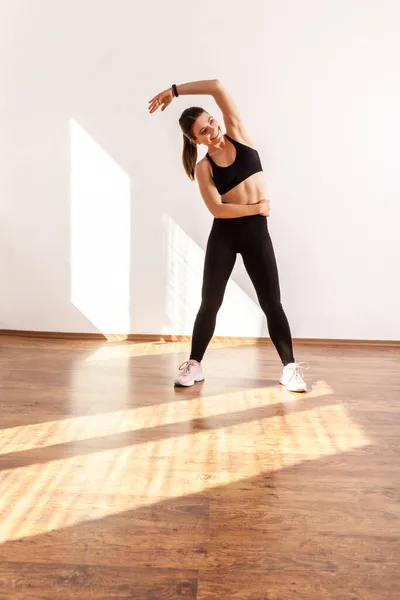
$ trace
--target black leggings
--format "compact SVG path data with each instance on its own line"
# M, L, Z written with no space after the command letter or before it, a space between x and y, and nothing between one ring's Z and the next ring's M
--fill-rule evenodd
M222 303L226 286L235 263L237 253L241 254L246 269L255 288L260 305L266 316L269 334L284 366L294 361L291 333L289 325L281 303L278 273L272 242L268 231L267 218L259 215L245 217L226 219L215 219L209 236L205 258L202 291L202 301L194 325L190 358L200 362L214 333L217 314Z

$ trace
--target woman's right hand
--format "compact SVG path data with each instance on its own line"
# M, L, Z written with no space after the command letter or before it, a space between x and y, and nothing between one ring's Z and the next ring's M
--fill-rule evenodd
M268 217L270 214L270 201L264 199L259 202L259 214L263 216Z

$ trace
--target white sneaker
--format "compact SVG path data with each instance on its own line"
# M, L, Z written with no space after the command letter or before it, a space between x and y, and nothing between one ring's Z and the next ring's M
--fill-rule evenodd
M302 366L306 363L290 363L284 367L282 376L279 382L286 387L288 391L295 392L307 392L307 385L302 376L301 370L304 368L308 369L308 366Z
M201 364L194 360L189 360L181 364L179 368L180 372L175 380L175 386L192 386L196 382L203 381L205 378L202 369Z

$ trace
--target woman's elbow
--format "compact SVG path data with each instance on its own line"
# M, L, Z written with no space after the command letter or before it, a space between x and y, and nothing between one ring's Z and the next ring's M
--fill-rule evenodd
M214 204L210 207L210 211L213 216L213 217L218 219L223 217L223 207L222 203L218 204Z
M212 81L215 88L215 91L217 91L221 89L223 87L222 84L219 79L213 79Z

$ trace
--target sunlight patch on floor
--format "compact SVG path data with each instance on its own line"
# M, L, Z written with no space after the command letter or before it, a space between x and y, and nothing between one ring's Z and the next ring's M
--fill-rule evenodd
M302 463L364 447L371 442L354 422L343 404L332 404L290 412L272 402L274 390L269 397L262 389L208 398L205 405L197 399L159 407L149 407L107 415L88 417L38 426L29 441L22 427L8 452L31 448L28 464L15 468L4 468L0 475L0 542L38 534L127 511L165 499L198 493L217 486L227 485ZM47 438L53 443L68 443L65 458L35 463L35 456L41 452ZM267 417L246 419L246 409L261 410L269 402ZM112 448L103 449L103 441L98 436L118 435ZM79 440L86 440L83 449ZM149 427L155 427L153 438L152 433ZM146 427L144 439L141 430ZM242 421L239 410L243 411Z
M165 354L173 354L181 352L189 352L191 339L189 336L187 341L180 341L183 336L179 336L179 341L164 341L164 340L144 342L126 342L120 345L110 346L112 345L105 345L95 351L85 359L85 362L111 361L123 358L158 355ZM259 345L258 339L216 337L210 343L208 347L209 349ZM112 341L112 336L109 336L109 341Z
M91 440L106 436L114 436L120 434L187 423L189 430L192 419L207 419L218 416L228 418L229 414L298 400L299 396L288 392L281 385L267 388L256 388L231 392L217 395L178 400L152 405L93 415L88 415L15 427L2 430L0 446L0 457L9 453L22 452L58 445ZM330 395L334 392L326 382L320 381L313 385L313 389L305 397L309 399ZM248 416L243 415L243 420L249 420Z

